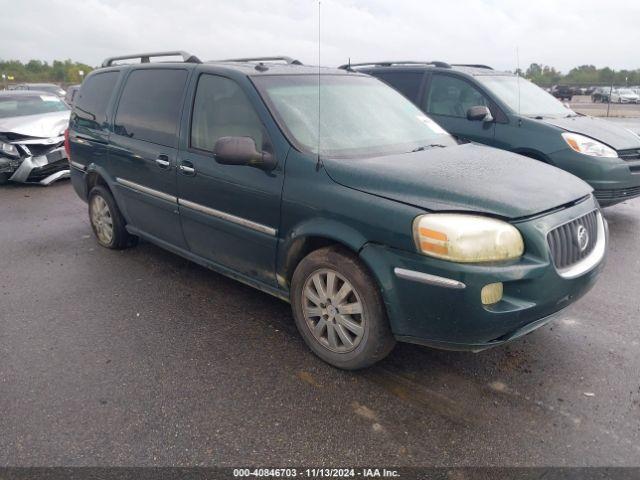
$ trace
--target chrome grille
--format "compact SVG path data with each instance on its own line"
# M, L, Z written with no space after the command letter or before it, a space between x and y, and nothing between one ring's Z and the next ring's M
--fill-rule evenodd
M585 215L558 227L549 232L547 236L548 243L556 268L560 270L568 268L586 258L594 249L597 243L598 238L598 218L599 212L595 210ZM588 241L585 243L580 244L580 238L584 239L585 231Z

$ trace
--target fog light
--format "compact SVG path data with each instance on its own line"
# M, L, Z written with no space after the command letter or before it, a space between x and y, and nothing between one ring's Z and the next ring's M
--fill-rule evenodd
M503 295L503 283L499 282L486 285L482 288L481 293L481 298L482 304L487 305L491 305L497 303L502 299Z

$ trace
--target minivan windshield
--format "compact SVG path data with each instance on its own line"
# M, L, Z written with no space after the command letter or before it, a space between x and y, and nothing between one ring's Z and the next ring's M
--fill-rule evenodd
M577 115L573 111L564 106L561 102L545 91L531 82L523 78L512 75L483 75L475 77L478 82L486 88L508 106L515 112L525 116L534 117L563 117Z
M4 95L0 96L0 118L6 118L49 113L69 110L69 107L57 97L53 95L42 93L44 94L24 95Z
M359 156L375 156L456 145L456 141L436 123L425 115L406 98L377 79L360 75L279 75L255 77L254 82L282 128L290 139L299 149L321 155L344 158L351 158Z

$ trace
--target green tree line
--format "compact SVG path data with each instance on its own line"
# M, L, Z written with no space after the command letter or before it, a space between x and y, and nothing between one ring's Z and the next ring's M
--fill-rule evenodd
M524 72L520 71L521 75L541 86L546 87L558 84L562 84L574 86L596 86L600 85L631 86L640 85L640 69L632 70L623 70L615 71L608 67L601 68L599 69L592 65L584 65L571 69L566 75L550 66L537 63L532 63Z
M73 84L81 82L82 76L78 73L82 71L85 77L93 68L88 65L68 59L63 61L55 60L50 64L45 61L35 60L31 60L25 64L16 60L4 60L0 59L0 74L5 75L5 83L39 82L50 82L66 84Z
M587 86L594 85L640 85L640 69L615 71L608 67L598 68L592 65L584 65L571 69L566 75L552 67L539 63L532 63L526 70L518 72L538 85L545 87L561 84ZM8 83L32 82L51 82L67 84L80 83L82 78L79 72L83 70L85 77L93 68L88 65L68 59L63 61L55 60L50 64L45 61L31 60L25 64L16 60L0 60L0 73L5 75Z

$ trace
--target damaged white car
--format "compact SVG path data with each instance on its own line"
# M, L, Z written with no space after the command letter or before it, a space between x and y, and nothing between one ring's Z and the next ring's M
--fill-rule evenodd
M10 181L48 185L59 179L68 177L70 172L64 145L64 133L68 125L71 110L62 100L48 92L26 91L0 91L0 184Z

